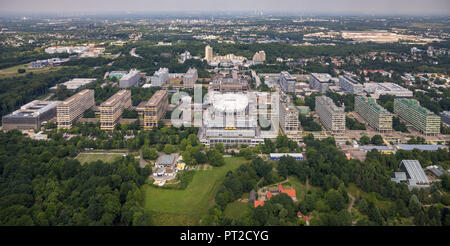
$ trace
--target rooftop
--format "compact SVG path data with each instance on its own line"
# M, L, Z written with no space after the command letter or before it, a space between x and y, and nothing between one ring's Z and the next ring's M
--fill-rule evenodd
M75 94L67 99L61 103L61 105L65 105L64 106L69 104L73 102L73 101L78 99L79 97L83 96L88 93L92 91L93 93L93 90L92 90L87 89L83 90Z
M167 94L167 91L163 90L158 90L150 99L147 103L146 106L154 106L158 104Z
M99 106L102 107L106 107L114 105L120 101L126 94L128 92L129 94L129 91L127 90L121 90L109 98Z
M172 155L163 155L159 158L158 163L160 165L172 165L174 163L175 157Z
M4 117L36 117L40 115L40 114L49 110L50 109L55 107L61 103L60 101L45 101L35 100L22 106L21 108L6 116Z
M400 167L403 166L408 174L411 180L415 181L417 183L427 184L430 182L429 181L419 161L415 160L402 160Z
M311 76L315 78L320 82L323 83L327 83L332 78L331 75L330 75L326 73L311 73Z

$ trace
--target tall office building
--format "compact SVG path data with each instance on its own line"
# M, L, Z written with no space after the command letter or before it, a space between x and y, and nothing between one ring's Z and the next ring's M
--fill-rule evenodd
M121 88L128 88L137 85L141 77L140 73L141 72L135 69L131 69L129 73L123 76L122 77L119 82L120 89Z
M152 97L149 101L145 103L138 106L137 111L139 112L141 120L143 123L144 130L150 130L158 126L158 122L165 116L166 111L168 107L168 95L167 91L163 90L158 90Z
M331 79L332 78L331 75L324 73L312 73L310 77L310 82L309 80L310 88L316 90L317 90L321 93L326 93L329 89L329 82Z
M426 135L439 134L441 121L440 117L436 115L427 109L421 106L417 100L413 99L399 98L394 99L394 113L398 114L401 118L413 125L414 128Z
M102 130L113 130L116 124L120 118L124 110L131 107L131 91L127 90L121 90L114 95L100 105L100 121Z
M186 74L184 75L183 80L184 88L188 88L189 89L193 88L196 81L197 81L198 77L197 69L193 68L189 68Z
M295 86L296 80L292 77L290 73L285 71L282 71L280 74L280 85L282 90L287 93L290 92L294 93L295 91Z
M345 76L339 76L339 84L344 91L345 89L345 91L353 94L362 95L364 86L354 79L347 75L343 75Z
M321 121L326 128L334 133L345 133L345 115L344 108L336 106L331 98L324 96L315 96L315 111L319 116Z
M213 48L210 46L208 44L205 48L205 60L210 61L213 59Z
M282 129L285 134L296 134L298 133L300 124L299 119L299 113L296 108L292 105L288 105L284 103L281 103L280 108L280 117L279 121Z
M57 107L57 118L58 128L70 128L75 121L82 117L84 112L88 109L95 105L94 96L94 90L86 89L72 96L61 103Z
M358 114L362 116L367 123L377 131L392 131L392 121L393 115L385 109L376 103L375 99L371 98L367 98L362 96L355 96L355 110Z
M151 78L151 82L152 86L161 86L167 83L169 76L169 72L168 68L160 68L159 70L155 72L153 76Z

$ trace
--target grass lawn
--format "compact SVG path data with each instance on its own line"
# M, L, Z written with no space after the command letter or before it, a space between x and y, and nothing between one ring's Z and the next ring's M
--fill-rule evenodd
M245 202L234 201L234 202L228 204L225 209L224 212L225 217L231 218L234 219L240 219L245 212L250 210L251 209L251 205L249 203Z
M63 68L63 66L53 67L49 66L41 68L31 69L29 68L29 64L24 64L22 65L17 65L12 67L6 68L0 70L0 78L5 78L15 76L22 76L27 74L30 72L36 73L35 74L48 72L52 71L56 71L62 68ZM18 69L22 69L20 68L25 69L26 72L21 74L18 73Z
M299 181L298 178L294 176L289 176L288 179L289 179L288 184L292 186L296 191L297 201L302 201L307 193L308 190L305 184ZM318 188L310 185L309 188L311 190L317 190Z
M242 164L248 162L242 158L229 157L231 158L225 158L225 165L221 167L214 167L209 170L196 171L193 179L184 190L164 189L148 185L144 185L143 189L143 193L145 197L144 205L145 209L150 215L153 225L198 225L201 219L206 213L207 210L212 203L214 198L228 171L237 169Z
M113 162L116 158L121 157L122 157L124 153L81 153L75 158L82 164L92 162L99 160L101 160L105 162Z

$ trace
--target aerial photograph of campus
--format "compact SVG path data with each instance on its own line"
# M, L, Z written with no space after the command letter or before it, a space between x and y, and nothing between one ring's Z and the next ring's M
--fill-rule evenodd
M226 1L204 0L181 1L105 0L0 0L0 226L211 226L242 227L386 226L450 226L450 0L314 0L230 0Z

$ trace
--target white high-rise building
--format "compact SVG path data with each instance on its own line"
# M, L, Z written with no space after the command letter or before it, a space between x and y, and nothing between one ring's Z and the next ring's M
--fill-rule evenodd
M169 72L168 68L160 68L159 70L155 72L153 76L151 76L151 82L152 86L162 86L162 85L167 83L169 76Z
M197 69L193 68L189 68L187 72L184 76L183 79L184 88L189 88L189 89L193 88L196 81L197 81L198 77Z
M291 75L291 74L285 71L282 71L280 75L280 83L281 89L285 92L290 92L294 93L295 91L295 85L296 81Z
M332 78L331 75L324 73L312 73L310 77L310 82L309 82L311 90L312 89L318 90L321 93L326 93L329 89L329 82L331 79Z
M359 95L363 94L363 88L364 86L354 79L349 76L345 75L343 76L339 76L339 84L343 90L350 93Z
M210 61L213 59L213 48L210 46L208 44L205 48L205 60Z
M119 84L120 88L128 88L134 86L135 86L138 84L140 77L141 79L140 71L139 71L135 69L131 69L129 73L125 75L120 79Z
M279 121L282 129L285 134L296 134L298 133L300 124L299 119L299 113L296 108L292 105L288 105L284 103L281 103L279 113L280 111L280 117Z

